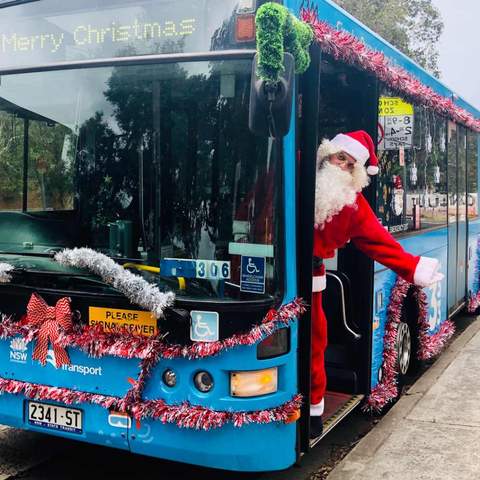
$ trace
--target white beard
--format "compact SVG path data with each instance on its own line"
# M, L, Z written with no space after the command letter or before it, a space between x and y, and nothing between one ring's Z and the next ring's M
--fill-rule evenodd
M346 206L354 204L357 195L364 187L368 185L370 180L364 166L357 163L354 164L353 172L344 171L339 167L330 163L328 160L324 160L323 164L317 172L316 179L315 216L315 223L317 227L323 227L324 223L331 221L332 217L337 214Z

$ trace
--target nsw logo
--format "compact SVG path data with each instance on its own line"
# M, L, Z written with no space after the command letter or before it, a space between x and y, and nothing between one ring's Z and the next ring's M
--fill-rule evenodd
M27 349L28 351L27 341L20 337L16 337L11 340L10 345L10 353L9 357L11 362L26 364L27 362L28 354Z

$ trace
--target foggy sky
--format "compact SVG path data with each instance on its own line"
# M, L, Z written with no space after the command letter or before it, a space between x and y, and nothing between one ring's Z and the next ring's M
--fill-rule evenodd
M480 0L433 0L433 4L440 10L445 28L439 43L441 79L445 84L470 103L480 110L480 49L478 40L480 12Z

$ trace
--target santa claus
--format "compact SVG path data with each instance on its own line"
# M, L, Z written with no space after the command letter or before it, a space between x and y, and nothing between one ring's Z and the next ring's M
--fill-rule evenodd
M415 256L407 253L380 223L364 197L360 192L369 182L369 175L378 174L378 162L371 137L364 130L337 135L331 140L323 140L318 150L317 159L314 246L314 273L312 285L312 352L310 428L312 438L322 434L323 426L322 418L326 385L326 376L324 362L324 355L327 344L327 321L322 306L322 292L326 285L325 268L321 260L333 257L336 250L350 241L365 254L389 268L410 283L423 287L428 286L442 279L443 275L438 272L439 266L438 260L432 258Z

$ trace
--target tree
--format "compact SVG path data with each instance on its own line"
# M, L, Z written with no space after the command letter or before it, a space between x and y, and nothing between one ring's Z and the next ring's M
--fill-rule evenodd
M20 108L16 111L0 110L0 170L2 174L0 181L0 210L18 210L22 208L22 196L23 188L25 116L28 120L28 139L29 143L28 158L28 185L27 206L28 210L63 210L72 208L73 196L73 189L71 165L72 152L66 149L72 132L65 126L37 118L28 117Z
M440 12L432 3L432 0L335 0L337 4L346 10L419 64L437 77L440 76L438 62L439 56L437 44L444 27Z

